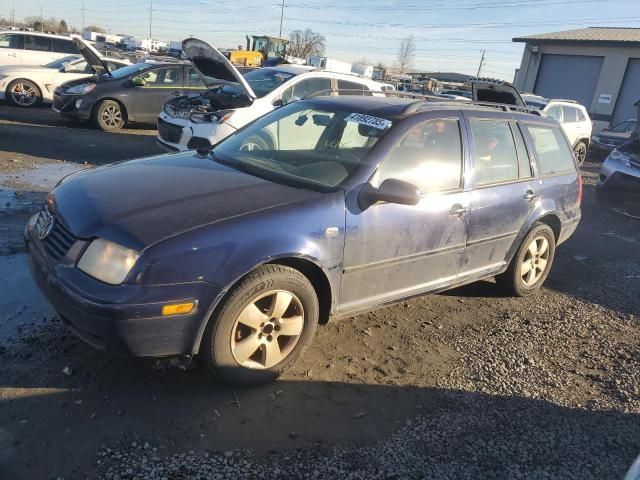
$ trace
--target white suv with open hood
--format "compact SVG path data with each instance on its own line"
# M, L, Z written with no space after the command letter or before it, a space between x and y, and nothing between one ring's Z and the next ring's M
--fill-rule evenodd
M282 65L252 70L243 76L218 50L203 41L191 38L183 41L183 51L211 89L196 97L177 97L165 103L157 121L159 144L168 151L181 151L214 145L248 123L286 103L315 94L328 96L333 89L343 94L351 94L382 95L382 84L367 78L346 74L317 70L312 67L297 65ZM271 138L257 138L252 148L268 148Z

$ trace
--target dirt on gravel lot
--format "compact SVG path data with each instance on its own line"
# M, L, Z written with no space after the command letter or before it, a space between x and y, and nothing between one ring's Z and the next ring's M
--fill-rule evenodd
M0 105L0 270L5 280L0 295L0 479L121 479L297 478L620 479L640 450L640 218L640 194L627 193L599 198L594 187L599 163L590 161L584 169L585 191L583 219L575 235L557 250L555 264L545 288L536 296L524 299L503 297L489 280L323 326L301 362L275 384L240 391L218 383L196 364L183 371L167 361L121 357L92 349L73 336L55 316L30 280L21 239L25 222L60 175L91 165L158 153L153 132L139 129L116 135L63 125L46 110L23 112Z

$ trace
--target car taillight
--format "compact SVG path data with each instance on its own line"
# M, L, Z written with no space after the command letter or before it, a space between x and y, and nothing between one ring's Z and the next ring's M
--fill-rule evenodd
M578 178L579 189L578 194L578 206L580 207L582 202L583 194L583 180L581 175L579 173Z

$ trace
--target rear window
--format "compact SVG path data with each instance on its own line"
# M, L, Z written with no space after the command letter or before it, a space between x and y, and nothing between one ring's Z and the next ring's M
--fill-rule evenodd
M337 82L338 84L338 90L340 90L339 95L371 95L368 87L362 84L339 79Z
M52 40L51 38L32 35L25 35L25 50L42 51L52 51Z
M575 171L575 167L573 153L569 145L560 128L535 125L526 125L526 128L532 138L534 147L538 158L541 174L546 175Z
M53 51L60 53L74 54L78 54L80 53L74 44L71 40L60 39L56 38L57 39L53 39Z
M562 107L563 113L563 118L565 123L573 123L577 122L578 118L577 117L577 109L573 107L565 106Z

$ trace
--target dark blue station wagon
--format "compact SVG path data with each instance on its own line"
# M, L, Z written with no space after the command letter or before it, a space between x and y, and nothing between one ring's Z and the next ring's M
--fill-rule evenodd
M210 369L226 381L246 386L272 380L292 365L309 345L318 324L402 300L495 276L499 285L519 297L538 291L550 271L556 247L574 232L579 221L582 184L570 146L558 123L545 117L477 105L389 98L344 96L301 100L275 110L208 150L141 159L80 172L67 177L51 192L42 211L31 219L25 232L33 276L60 316L77 335L93 346L144 356L200 355Z

